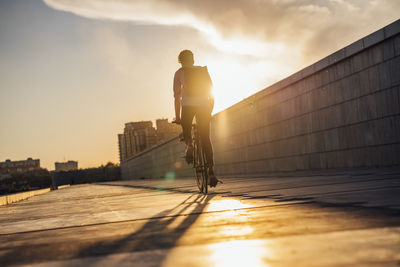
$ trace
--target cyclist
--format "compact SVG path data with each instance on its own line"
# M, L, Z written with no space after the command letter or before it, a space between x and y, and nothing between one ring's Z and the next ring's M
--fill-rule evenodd
M199 134L205 154L207 163L209 167L209 183L210 187L215 187L219 181L214 174L214 169L213 150L210 138L210 125L211 115L214 105L214 99L211 93L212 83L208 72L207 67L195 66L193 53L189 50L182 50L177 58L182 67L175 72L173 85L175 112L176 118L175 122L181 124L183 132L183 138L186 145L186 160L189 164L193 162L193 151L191 131L193 118L196 116L196 122L198 126Z

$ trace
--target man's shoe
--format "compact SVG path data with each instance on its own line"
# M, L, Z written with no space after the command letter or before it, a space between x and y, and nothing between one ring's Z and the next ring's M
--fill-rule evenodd
M185 157L186 161L188 164L192 164L193 162L193 146L187 146L185 154Z
M180 142L184 142L183 132L182 131L179 135L179 140Z
M214 174L210 174L209 177L209 186L212 187L216 187L219 181L220 184L221 183L223 182L219 180L218 180Z

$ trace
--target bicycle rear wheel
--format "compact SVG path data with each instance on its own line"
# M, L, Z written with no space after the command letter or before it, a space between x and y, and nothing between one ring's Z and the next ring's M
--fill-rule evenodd
M198 150L199 150L198 142L194 141L193 148L193 169L196 182L197 185L200 192L203 193L203 181L201 167L201 160L199 156L200 155Z
M208 193L208 170L205 159L200 140L197 131L196 127L193 127L192 136L193 134L193 165L194 173L197 185L201 193Z
M206 160L204 151L201 148L201 155L203 159L203 170L202 174L203 180L203 192L206 194L208 194L208 182L209 178L208 173L208 166Z

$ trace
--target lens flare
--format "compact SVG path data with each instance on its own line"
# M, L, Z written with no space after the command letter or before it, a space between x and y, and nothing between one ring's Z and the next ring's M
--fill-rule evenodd
M179 169L182 167L182 162L180 161L178 161L174 163L174 168Z
M169 180L169 182L174 180L175 178L175 172L171 171L170 171L166 173L165 178L168 182Z

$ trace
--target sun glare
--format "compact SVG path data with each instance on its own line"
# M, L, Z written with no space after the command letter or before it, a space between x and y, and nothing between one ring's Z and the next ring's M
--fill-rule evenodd
M238 102L264 88L286 73L281 66L275 64L277 63L264 61L256 62L242 62L231 59L209 59L207 63L208 68L213 81L213 94L215 98L215 103L214 114Z
M247 84L251 79L247 73L243 71L239 65L231 64L228 62L219 61L221 62L211 62L208 64L209 68L213 81L213 93L216 101L215 106L215 110L216 112L220 111L241 100L247 95L246 88L248 91L249 86L253 86Z

